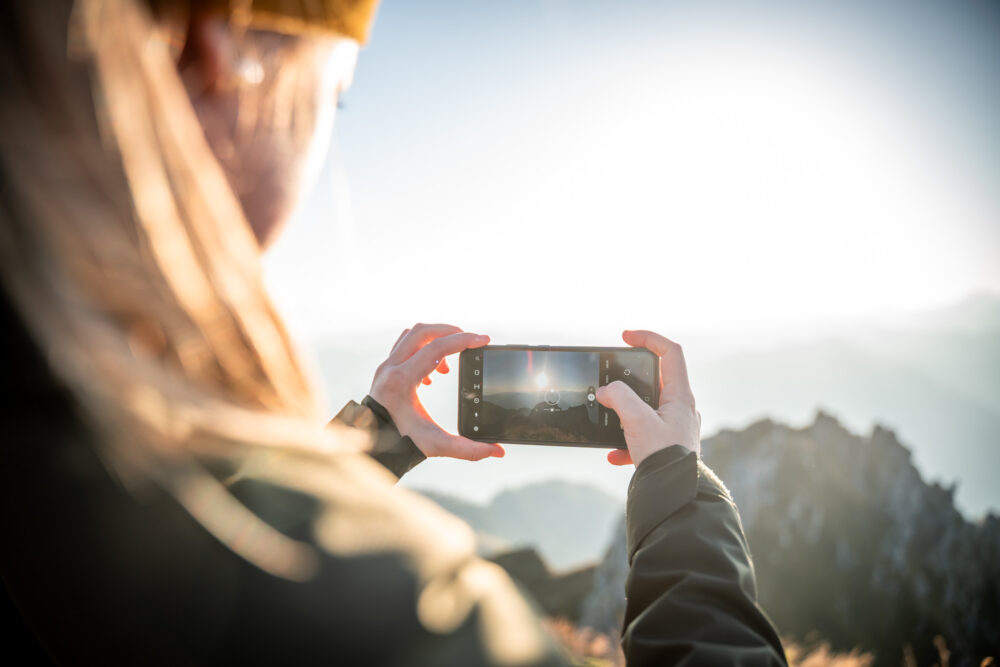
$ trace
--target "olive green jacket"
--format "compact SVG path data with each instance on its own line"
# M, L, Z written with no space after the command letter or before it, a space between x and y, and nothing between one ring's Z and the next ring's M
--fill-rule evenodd
M361 454L335 455L321 465L284 455L235 475L222 467L213 471L245 507L275 529L314 550L316 568L305 582L273 576L246 561L197 523L172 496L156 489L126 490L98 458L91 435L1 298L0 325L5 372L0 379L0 570L10 598L2 600L12 634L4 648L44 649L55 661L134 664L315 663L346 665L563 665L569 659L543 629L535 611L500 568L477 557L469 527L415 494L394 486L395 478L424 458L407 438L401 438L382 408L370 399L349 406L337 419L378 433L373 459ZM674 445L642 461L632 478L627 504L629 571L623 646L629 665L784 664L785 658L775 630L756 603L753 568L737 510L724 487L693 453Z

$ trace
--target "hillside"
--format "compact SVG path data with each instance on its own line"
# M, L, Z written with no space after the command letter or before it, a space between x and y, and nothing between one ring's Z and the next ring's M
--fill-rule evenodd
M967 522L955 508L953 489L926 483L912 463L910 452L892 432L878 427L866 438L851 433L831 416L820 413L813 424L801 430L764 420L741 431L724 431L704 442L704 459L729 486L739 508L755 562L761 603L783 635L802 639L815 632L842 652L856 647L875 652L878 665L898 665L909 643L920 666L939 660L932 639L943 635L952 651L951 665L978 665L982 656L1000 654L1000 519L992 515L977 522ZM583 623L602 629L617 627L624 604L624 528L622 524L596 574L594 590L584 604Z
M579 621L582 604L593 588L593 578L596 567L594 563L564 573L553 573L535 549L531 548L523 548L494 556L491 560L501 566L521 587L522 591L537 603L546 616L569 620L574 622Z
M518 547L531 546L539 552L549 566L558 571L579 567L600 560L612 530L623 515L623 503L590 485L559 481L548 481L503 491L484 506L426 490L420 492L450 512L464 519L476 531L481 551L488 556Z

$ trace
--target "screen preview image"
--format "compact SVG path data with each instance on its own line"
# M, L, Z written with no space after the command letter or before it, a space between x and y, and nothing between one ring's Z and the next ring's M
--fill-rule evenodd
M485 351L483 362L482 402L479 408L479 434L484 437L493 437L516 442L613 442L620 438L617 416L596 402L596 390L602 383L602 358L609 355L593 351L493 350Z

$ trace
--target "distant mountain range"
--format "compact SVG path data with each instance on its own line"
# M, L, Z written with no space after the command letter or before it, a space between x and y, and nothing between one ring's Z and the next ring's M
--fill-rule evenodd
M513 410L534 408L538 404L545 401L545 391L487 393L484 398L502 407ZM564 410L571 406L587 404L586 396L588 391L578 391L562 390L559 395L558 406Z
M526 546L538 550L548 566L558 570L566 570L591 564L601 559L614 528L624 515L624 504L613 497L589 485L559 481L532 484L502 492L483 506L427 490L418 491L467 522L476 531L482 555L492 556Z
M765 419L740 431L724 431L703 442L703 458L729 487L739 509L754 559L761 604L783 635L807 641L813 632L843 652L858 647L875 653L877 665L899 665L909 645L919 666L939 661L932 639L942 635L951 651L952 666L977 666L985 656L1000 656L1000 518L993 516L970 523L954 507L953 490L925 482L912 463L910 453L890 431L878 427L868 437L855 436L833 418L821 412L810 426L797 430ZM623 521L595 575L594 589L583 604L582 623L601 629L618 629L624 608L624 584L627 570Z

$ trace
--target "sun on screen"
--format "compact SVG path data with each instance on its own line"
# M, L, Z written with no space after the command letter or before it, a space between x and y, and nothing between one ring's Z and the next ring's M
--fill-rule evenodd
M544 371L535 376L535 383L538 389L544 389L548 384L548 380L547 375Z

